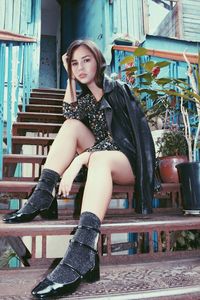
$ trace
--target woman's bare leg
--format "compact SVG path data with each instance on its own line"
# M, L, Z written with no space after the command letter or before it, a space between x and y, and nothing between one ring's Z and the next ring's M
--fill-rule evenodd
M46 162L44 167L55 171L59 174L62 175L65 170L71 162L75 156L76 152L83 152L86 148L90 147L95 143L95 139L92 133L81 121L73 119L69 119L64 122L55 139L52 145L48 154Z
M122 152L118 151L101 151L97 152L94 152L90 157L88 168L88 172L83 199L81 213L86 211L94 213L102 221L104 217L112 196L113 182L120 184L129 184L134 183L135 179L132 170L131 166L127 158Z

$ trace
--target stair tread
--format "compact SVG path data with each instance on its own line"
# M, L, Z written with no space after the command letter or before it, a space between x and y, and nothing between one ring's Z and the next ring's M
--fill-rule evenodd
M112 230L116 233L125 232L130 228L133 230L139 227L156 230L164 227L166 230L166 226L171 228L176 227L176 230L186 227L191 229L200 228L200 219L195 216L185 216L182 214L169 214L171 213L160 214L156 213L142 216L141 215L133 214L133 216L119 216L117 219L112 216L106 216L101 226L101 233L107 232L108 229ZM53 235L59 230L60 235L63 231L66 233L70 233L71 231L78 222L79 221L74 219L49 220L42 220L38 217L31 222L10 224L4 223L0 217L0 233L5 236L12 232L13 235L17 236L21 231L25 232L34 233L34 236L38 234L43 230L49 234ZM15 229L13 233L13 228Z
M169 259L165 261L148 262L136 264L129 264L101 265L100 268L101 276L100 281L94 282L92 285L88 283L81 284L73 294L60 297L60 299L65 300L72 299L76 300L95 299L131 299L170 300L176 300L180 299L189 300L198 300L200 297L200 289L199 284L200 276L198 271L200 266L198 258L193 258L187 259L173 260ZM0 271L1 280L0 299L18 299L23 300L32 299L30 293L33 288L46 274L46 270L50 271L54 268L48 263L45 267L43 266L15 269L4 269ZM185 280L186 276L186 269L190 272L187 277L187 281Z
M43 116L44 115L45 116L49 115L50 116L55 116L53 115L58 116L62 116L63 118L63 114L54 113L50 113L38 112L18 112L19 117L21 115L28 115L32 116L30 115Z
M54 123L50 123L34 122L14 122L13 124L14 126L18 126L21 127L26 126L31 127L29 126L34 126L38 127L39 126L50 127L54 126L55 127L59 127L60 129L61 125L62 124Z
M62 106L55 105L41 104L43 105L39 104L29 104L25 107L34 107L39 108L37 107L46 108L52 107L50 108L56 108L56 109L61 107L62 109ZM22 104L17 105L20 107L22 107Z
M57 93L65 93L65 89L55 88L44 88L40 87L42 88L38 87L40 88L33 88L32 91L34 92L38 92L42 91L43 92L52 93L52 91L55 91Z
M38 137L22 136L13 136L12 139L13 143L14 142L18 140L21 141L19 140L24 141L32 141L36 140L41 141L51 141L55 139L51 137ZM6 139L7 138L3 139L6 140Z
M33 155L17 154L6 154L4 155L3 156L3 162L8 164L10 161L10 163L15 162L15 163L24 162L36 162L41 163L42 161L42 160L46 159L47 155Z
M39 158L37 159L45 158L48 156L46 155L37 155L33 154L29 155L25 154L16 154L10 153L12 154L5 154L4 153L3 158L7 158L5 159L10 158L32 158L36 159Z
M43 101L48 100L49 100L53 102L53 101L62 102L64 101L62 99L52 98L48 98L48 95L46 98L32 97L30 95L29 101L34 100L39 100L37 101L41 100L45 100Z

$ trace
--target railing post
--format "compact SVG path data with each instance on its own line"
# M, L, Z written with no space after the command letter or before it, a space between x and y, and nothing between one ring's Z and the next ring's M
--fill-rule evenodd
M8 154L12 152L12 57L13 45L11 42L8 47L8 62L7 67L8 65L7 74L8 74L7 77L7 152Z
M25 108L27 104L27 44L24 45L23 58L23 96L22 109L24 113L25 109Z
M4 134L3 136L4 128L4 84L5 78L4 80L5 74L5 58L6 44L4 43L0 43L0 83L0 141L1 145L0 150L0 179L2 179L3 173L3 140Z
M19 100L19 88L21 77L21 73L22 75L21 71L22 65L23 44L20 44L19 47L18 51L18 55L17 72L17 81L15 95L14 113L15 118L17 116Z

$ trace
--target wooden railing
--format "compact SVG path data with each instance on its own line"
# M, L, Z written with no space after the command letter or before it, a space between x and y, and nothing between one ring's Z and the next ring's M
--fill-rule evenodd
M18 110L18 105L21 100L23 112L30 96L31 87L32 89L31 80L32 49L33 44L37 41L33 38L31 38L5 31L0 31L0 101L0 144L4 146L0 146L0 179L2 176L3 152L11 153L12 149L12 145L11 141L12 137L12 124L16 117ZM3 142L4 131L7 138L6 146Z

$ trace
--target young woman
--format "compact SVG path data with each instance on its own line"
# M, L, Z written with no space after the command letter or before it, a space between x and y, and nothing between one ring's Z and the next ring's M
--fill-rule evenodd
M99 264L97 246L101 223L104 217L111 198L113 183L122 184L134 184L136 192L138 206L137 210L142 213L150 212L154 186L154 161L155 157L152 137L144 115L139 104L132 95L127 85L119 82L110 80L104 73L106 65L103 55L94 43L88 40L76 40L69 47L68 51L63 57L63 62L68 74L67 86L63 104L63 112L66 119L59 132L51 148L39 181L35 190L24 207L15 213L5 217L4 221L9 223L29 221L39 214L51 218L55 217L57 212L56 201L53 196L53 191L62 174L62 178L59 187L59 193L67 196L70 192L73 182L82 167L86 165L88 169L79 224L67 251L60 263L46 278L33 289L32 294L39 298L60 295L73 292L84 278L91 282L99 279ZM76 91L76 82L82 87L82 92L77 98Z

